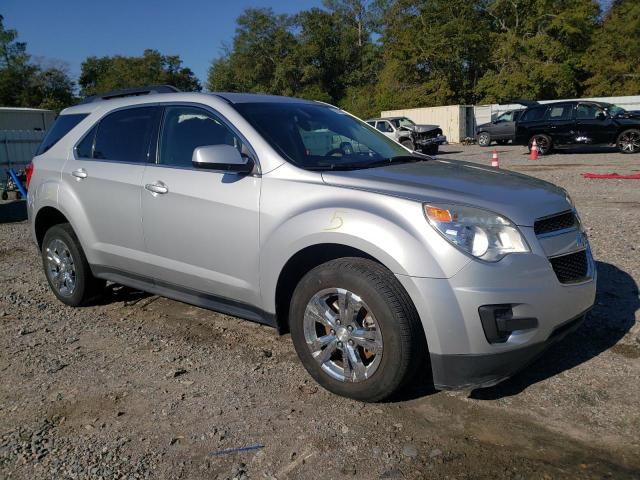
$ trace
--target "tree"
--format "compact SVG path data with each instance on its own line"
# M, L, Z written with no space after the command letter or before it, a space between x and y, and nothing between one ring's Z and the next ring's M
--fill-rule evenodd
M232 47L228 49L222 57L213 61L209 71L207 87L212 91L232 91L259 92L275 94L293 95L298 91L300 73L295 62L294 52L297 46L296 38L292 32L293 18L287 15L277 15L269 8L251 9L245 10L238 19Z
M582 64L587 73L587 77L584 83L588 95L599 96L636 95L640 93L640 3L636 0L618 0L612 4L605 17L601 28L595 33L591 47L586 52Z
M581 82L584 76L580 66L581 59L590 42L591 35L597 26L599 6L596 0L492 0L482 8L491 19L491 32L488 44L494 47L487 50L490 60L490 66L477 85L477 94L484 102L502 102L517 99L552 99L578 96L581 92Z
M426 106L456 103L472 103L475 99L475 89L478 79L486 67L487 57L486 39L490 22L481 7L483 2L471 2L467 0L397 0L386 11L382 41L384 47L385 61L377 97L381 107L399 107L408 105L417 106Z
M79 83L81 87L81 94L85 96L107 91L144 85L163 84L172 85L183 91L201 91L201 86L191 69L182 66L182 61L179 56L165 56L156 50L146 49L141 57L115 56L89 57L82 63Z
M369 14L365 9L369 2L353 0L326 1L327 9L315 8L301 12L294 16L274 14L271 9L248 9L238 18L236 30L232 44L221 57L213 61L209 71L207 88L214 91L245 91L298 96L340 104L347 92L374 82L378 67L377 48L370 40Z
M3 18L0 14L0 104L4 106L46 108L59 110L73 103L73 83L66 72L58 67L51 67L44 69L32 62L26 50L26 43L17 41L18 33L13 29L5 29Z

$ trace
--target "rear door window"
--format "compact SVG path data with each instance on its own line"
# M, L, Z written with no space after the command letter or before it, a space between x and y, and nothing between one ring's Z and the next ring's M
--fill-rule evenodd
M92 158L99 159L132 163L141 163L147 161L151 140L159 110L157 107L137 107L114 112L102 119L98 125L94 142Z
M40 155L46 152L52 147L68 133L85 118L89 115L87 114L70 114L66 115L60 115L46 135L35 154Z
M545 119L555 121L567 120L571 119L573 104L562 104L560 105L550 105L546 112Z
M548 107L537 107L526 110L522 116L521 122L525 122L538 121L543 119L546 111Z

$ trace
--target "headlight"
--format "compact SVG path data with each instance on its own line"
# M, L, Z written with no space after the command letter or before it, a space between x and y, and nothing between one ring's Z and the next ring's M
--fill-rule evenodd
M528 245L514 224L506 218L492 212L471 207L447 204L430 205L424 204L424 211L429 223L446 239L456 247L480 259L491 262L497 262L509 253L529 251Z

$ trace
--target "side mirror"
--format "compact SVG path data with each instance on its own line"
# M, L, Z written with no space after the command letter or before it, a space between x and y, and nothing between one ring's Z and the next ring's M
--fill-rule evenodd
M192 164L195 168L217 170L247 174L252 173L254 166L254 162L248 157L243 157L235 147L225 144L220 145L211 145L198 147L194 149L192 156Z
M607 116L604 112L598 112L596 115L596 119L600 120L604 120L608 117Z

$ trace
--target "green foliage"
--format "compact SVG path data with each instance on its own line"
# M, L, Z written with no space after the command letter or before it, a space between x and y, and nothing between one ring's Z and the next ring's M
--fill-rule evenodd
M81 87L81 94L85 96L117 89L156 84L167 84L172 85L184 91L201 91L201 85L191 70L182 66L182 62L179 56L165 56L156 50L146 49L141 57L114 56L96 57L89 57L82 63L79 83Z
M494 46L488 53L490 64L477 86L477 93L484 102L503 102L516 99L550 99L572 97L582 94L580 60L588 46L593 32L597 26L599 7L596 0L526 0L519 2L508 0L494 0L486 5L484 11L491 20L491 32L488 44Z
M588 74L584 83L586 87L586 94L595 96L616 95L637 95L640 91L640 2L636 0L619 0L614 2L604 19L602 27L595 33L592 44L583 58L582 65Z
M30 57L27 53L25 43L16 41L18 34L14 29L5 29L2 16L0 14L0 105L5 106L43 108L59 110L73 102L73 83L63 69L56 67L43 68L30 62Z

